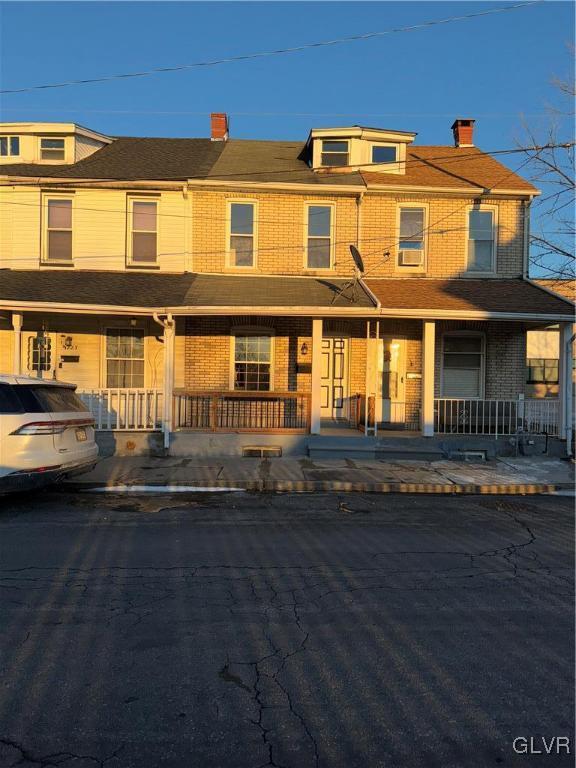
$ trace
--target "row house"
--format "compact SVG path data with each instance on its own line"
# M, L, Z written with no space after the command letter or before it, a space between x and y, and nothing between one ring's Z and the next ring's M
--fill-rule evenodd
M460 118L452 125L453 141L442 146L418 145L415 133L359 126L313 129L305 142L231 139L226 114L211 115L211 138L114 137L70 123L5 123L0 126L0 371L73 381L93 411L99 428L134 447L136 432L161 433L165 449L190 453L246 453L267 446L276 451L301 452L323 437L337 450L337 440L358 434L381 442L393 435L503 435L529 429L563 436L569 422L568 351L574 305L528 279L529 206L539 190L474 145L474 120ZM543 409L524 397L526 373L526 331L555 323L561 328L559 398Z

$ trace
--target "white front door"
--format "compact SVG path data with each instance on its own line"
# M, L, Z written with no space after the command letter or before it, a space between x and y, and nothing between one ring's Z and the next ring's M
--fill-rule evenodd
M378 370L377 382L376 415L377 421L381 423L403 425L405 421L405 339L388 336L383 336L378 342L377 358Z
M56 345L57 337L55 333L39 331L26 331L22 333L22 373L34 377L48 379L52 379L57 363L57 352Z
M348 338L335 336L322 338L322 364L321 387L321 417L329 419L340 419L347 418L348 386Z

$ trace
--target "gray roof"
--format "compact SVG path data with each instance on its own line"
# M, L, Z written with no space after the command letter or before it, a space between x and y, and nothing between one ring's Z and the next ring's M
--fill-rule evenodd
M38 303L52 302L64 304L156 308L237 306L242 307L298 307L373 308L374 303L360 286L353 294L347 280L326 278L304 278L277 276L251 276L196 274L192 273L174 274L131 272L110 272L83 270L49 270L35 271L2 269L0 273L0 300L6 301Z

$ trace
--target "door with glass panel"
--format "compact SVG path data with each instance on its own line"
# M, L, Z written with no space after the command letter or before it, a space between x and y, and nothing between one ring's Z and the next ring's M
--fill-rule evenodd
M348 339L343 337L328 337L322 339L321 399L321 417L328 419L345 419L348 415Z
M22 332L22 354L23 368L27 375L39 378L49 379L53 378L58 362L58 353L56 347L57 339L57 335L52 332L42 331Z
M377 374L376 418L378 422L387 425L404 425L405 419L405 339L385 336L378 340L377 363L378 363Z

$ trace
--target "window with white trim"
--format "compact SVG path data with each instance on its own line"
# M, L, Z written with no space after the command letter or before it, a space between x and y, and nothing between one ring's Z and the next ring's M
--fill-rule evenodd
M2 136L0 139L0 156L5 157L20 156L20 136Z
M494 219L494 210L474 208L468 211L468 236L467 259L467 270L473 272L492 272L494 268L495 234Z
M424 265L425 243L425 222L426 210L422 207L411 207L400 207L400 216L398 254L398 266L403 267L422 268Z
M385 145L373 144L372 147L371 158L371 162L375 164L380 164L395 163L397 160L397 147L393 145Z
M45 262L70 263L73 255L72 242L72 206L73 202L71 198L55 197L48 197L43 199L45 204L45 227L44 232L45 238L43 256Z
M229 202L229 209L230 232L229 239L229 261L231 267L253 267L255 263L255 215L256 207L254 203Z
M307 247L306 268L311 269L330 269L332 265L333 239L333 206L307 205Z
M130 248L129 261L133 264L154 264L157 260L157 235L158 204L156 200L142 199L131 199L129 208L130 240Z
M106 388L144 388L144 329L139 329L114 328L106 330Z
M40 332L35 336L28 337L28 370L40 372L50 371L52 367L52 339L46 334Z
M269 391L271 387L272 339L270 335L255 335L237 334L234 338L234 389L249 391Z
M349 143L345 140L338 141L332 140L323 140L322 142L321 165L333 167L348 165L349 149Z
M559 381L559 360L556 358L527 358L527 384L557 384Z
M484 358L484 337L480 335L446 334L443 338L442 373L442 396L450 398L481 398L483 394Z
M64 138L40 138L40 155L42 160L51 160L55 161L60 160L65 160L65 142Z

